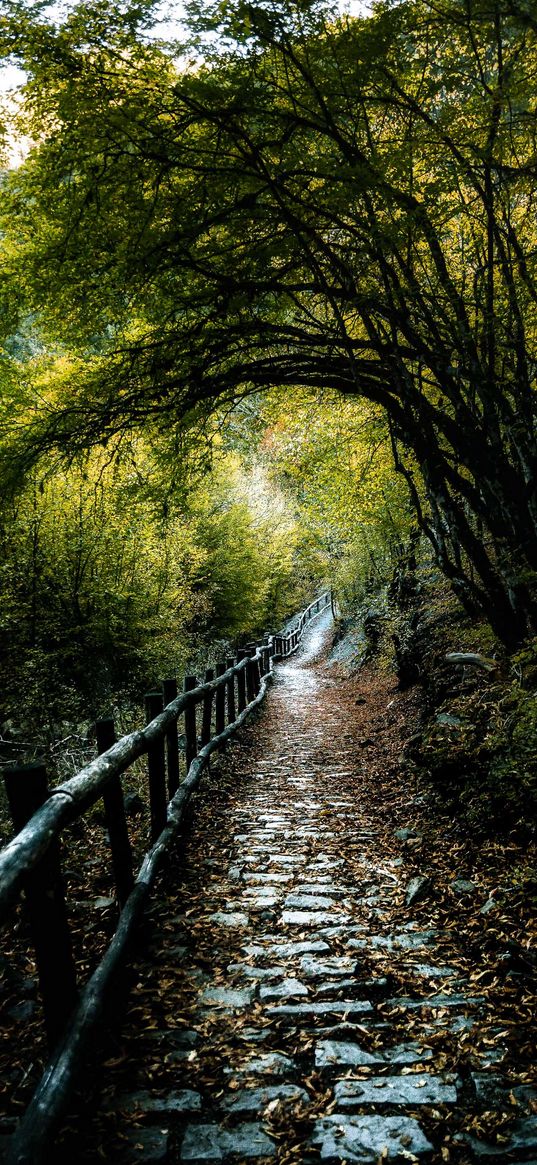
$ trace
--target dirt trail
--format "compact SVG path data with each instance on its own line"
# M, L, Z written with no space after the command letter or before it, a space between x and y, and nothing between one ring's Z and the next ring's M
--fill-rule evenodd
M77 1119L54 1159L79 1161L258 1162L522 1161L537 1153L536 1093L531 1089L523 1052L529 1012L522 986L502 993L502 1010L467 919L477 917L488 892L443 862L437 831L428 836L418 824L424 813L423 798L405 790L399 766L401 747L415 723L416 696L396 692L393 678L366 672L356 684L326 660L333 627L326 612L310 626L299 654L279 667L263 710L213 772L196 801L180 858L167 871L158 905L153 908L150 945L139 965L120 1042L103 1071L102 1114ZM414 904L405 905L411 880L424 867L433 881L417 885ZM508 1048L521 1048L514 1076Z

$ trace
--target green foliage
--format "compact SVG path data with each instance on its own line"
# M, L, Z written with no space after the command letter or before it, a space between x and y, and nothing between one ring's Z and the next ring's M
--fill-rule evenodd
M55 26L42 4L9 3L1 42L30 72L18 125L34 142L23 165L9 175L2 191L2 308L8 355L1 371L5 408L0 455L0 479L15 500L5 512L4 610L13 675L17 650L47 654L77 685L84 682L88 654L99 672L168 670L193 652L193 642L252 633L300 605L331 559L331 574L349 608L383 585L412 549L416 526L429 538L437 563L469 614L484 616L510 647L536 626L537 529L534 367L537 253L533 210L535 23L515 6L453 0L439 14L424 0L379 5L368 19L348 19L316 0L189 4L190 38L177 67L179 49L147 39L151 3L78 4ZM94 447L90 468L79 459Z
M410 745L408 753L442 803L465 828L481 834L514 833L526 839L533 836L537 814L537 709L535 699L537 668L537 642L533 640L517 655L508 659L486 623L477 624L460 615L437 581L422 587L417 607L394 621L402 638L404 623L411 625L406 640L416 670L424 686L424 705L423 729ZM476 652L498 660L498 669L490 675L468 667L464 670L444 661L448 651Z
M354 611L368 592L377 590L388 582L410 531L412 520L406 484L394 472L389 438L383 413L362 401L345 399L329 391L315 395L289 391L271 394L260 403L259 414L266 424L258 446L271 475L299 507L302 523L324 548L332 582L344 612Z
M443 798L472 828L486 832L508 832L512 830L531 837L537 814L537 712L534 694L525 691L515 682L492 686L485 694L481 691L449 700L426 732L420 752L420 762L430 773ZM442 717L454 717L459 723L452 725L446 724Z
M115 687L136 685L141 671L150 676L158 659L171 666L174 648L193 611L186 573L180 569L187 552L181 531L147 521L147 512L129 497L128 480L123 487L105 470L106 462L101 456L89 466L55 474L42 484L36 481L3 513L2 632L4 670L25 687L25 668L29 668L46 693L50 688L52 675L62 678L60 697L66 684L97 700ZM52 716L61 710L51 706Z
M279 501L276 514L267 503L262 520L251 501L251 477L230 454L216 458L214 472L201 481L196 477L182 500L162 494L157 498L154 455L140 441L116 458L99 452L65 470L52 466L47 478L34 477L23 493L4 505L0 530L2 561L0 572L0 653L4 678L2 714L10 729L39 717L31 732L48 720L51 734L58 723L99 713L120 690L139 696L167 674L183 674L192 667L203 667L214 641L250 637L275 624L308 598L319 577L321 563L306 549L295 522Z
M326 559L318 542L304 531L292 507L274 482L270 481L261 462L255 458L248 472L243 468L237 456L228 454L220 467L217 462L214 475L198 486L192 502L196 545L204 551L198 577L211 610L206 633L224 638L238 635L251 636L269 628L277 629L288 615L309 602L312 591L326 571Z
M176 48L150 41L143 35L152 5L102 3L76 6L62 24L53 27L40 7L11 4L5 42L30 71L22 122L36 143L24 166L11 175L4 198L4 263L6 283L49 343L70 347L79 362L67 386L60 381L46 414L34 405L14 444L5 446L4 475L57 447L73 452L149 423L163 428L200 421L216 407L269 387L305 388L362 398L385 415L395 465L409 487L415 518L467 611L485 613L499 637L519 643L536 617L537 524L531 486L536 476L534 362L537 253L533 210L535 27L527 12L495 0L485 10L479 0L452 0L439 14L424 0L379 5L367 20L336 16L331 4L286 1L189 4L192 36L206 59L184 56L176 67Z

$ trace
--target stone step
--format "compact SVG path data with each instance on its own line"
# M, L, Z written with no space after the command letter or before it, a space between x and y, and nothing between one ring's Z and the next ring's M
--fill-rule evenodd
M316 999L321 999L328 998L333 995L337 996L343 992L355 992L356 997L361 995L368 996L370 989L356 979L343 978L343 979L331 981L326 980L321 983L311 984L311 990L314 991Z
M250 1058L241 1064L237 1070L230 1068L224 1069L224 1073L243 1076L254 1075L264 1075L279 1076L292 1074L296 1069L295 1062L289 1057L281 1053L273 1052L267 1052Z
M365 1165L375 1165L380 1161L408 1161L424 1159L432 1153L433 1147L414 1118L370 1115L353 1117L346 1114L334 1113L317 1121L314 1127L312 1142L319 1149L321 1161L329 1165L338 1165L342 1162L359 1162Z
M352 975L357 971L358 965L357 961L351 957L345 956L330 956L324 959L320 959L312 958L310 954L305 954L300 961L301 973L308 978L320 978L328 976L341 975Z
M287 926L314 927L320 927L336 922L341 923L350 921L351 916L344 913L339 913L335 906L330 913L319 910L284 910L282 914L282 925Z
M347 945L352 948L361 949L384 949L388 951L399 950L415 950L431 944L438 933L434 930L421 931L402 933L390 936L372 935L362 939L351 939Z
M188 1125L185 1131L181 1147L181 1160L196 1165L203 1165L210 1162L222 1162L233 1156L237 1156L244 1161L275 1156L275 1144L267 1135L260 1124L248 1122L231 1129L222 1128L216 1124Z
M457 1103L457 1089L453 1084L437 1077L423 1073L414 1075L370 1077L366 1080L344 1080L335 1084L334 1096L341 1109L362 1105L391 1105L404 1106L452 1104Z
M266 1106L275 1102L290 1102L294 1104L298 1102L309 1103L309 1094L299 1086L291 1084L279 1084L255 1088L246 1088L235 1091L231 1096L227 1097L220 1103L220 1107L230 1114L237 1115L245 1115L251 1113L260 1114Z
M287 896L285 900L285 905L286 909L293 909L311 911L333 909L335 905L334 898L324 894L312 894L301 892L303 893L292 893Z
M389 998L384 1003L388 1007L407 1010L460 1008L477 1007L484 1003L484 997L475 997L458 994L451 995L442 993L418 999L404 996Z
M146 1090L142 1090L123 1096L115 1097L112 1106L132 1115L155 1117L161 1120L167 1117L173 1117L181 1114L199 1112L201 1108L201 1099L199 1094L191 1090L186 1089L176 1092L168 1092L164 1097L156 1096Z
M315 1065L320 1068L332 1068L394 1063L407 1065L431 1059L433 1054L431 1049L422 1048L417 1042L411 1041L388 1048L367 1052L356 1043L347 1041L329 1040L321 1040L316 1044L315 1055Z
M364 1014L373 1011L372 1003L365 1000L345 1000L339 1001L303 1003L294 1005L271 1006L266 1009L266 1015L276 1017L303 1018L322 1017L331 1014Z
M206 988L200 993L199 1001L202 1006L219 1007L229 1010L238 1010L250 1006L254 998L256 989L255 987L242 988L229 988L215 985Z
M285 969L282 965L273 967L261 967L255 966L245 963L233 963L228 965L227 970L232 974L238 974L245 978L258 980L280 978L284 975Z
M307 997L309 993L307 986L296 979L285 979L279 983L273 983L261 986L259 992L259 997L262 1002L271 1001L277 999L287 999L295 997Z
M306 952L329 952L330 948L327 942L321 940L315 941L301 940L294 942L275 942L272 939L272 945L265 947L258 944L249 944L243 948L246 954L255 957L280 958L292 958Z
M218 926L225 928L246 928L249 924L249 917L246 913L238 911L228 913L220 911L213 914L209 917L209 921L213 922Z

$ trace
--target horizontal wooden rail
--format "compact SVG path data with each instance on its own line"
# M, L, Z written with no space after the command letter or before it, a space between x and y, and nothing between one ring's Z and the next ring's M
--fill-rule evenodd
M104 1007L109 988L123 959L136 925L142 913L159 866L177 836L192 790L196 787L212 753L226 743L264 698L271 676L272 660L285 658L296 650L307 622L331 603L330 592L324 593L304 610L290 631L268 637L266 641L238 653L237 662L227 660L206 675L206 682L198 685L193 676L185 679L185 691L171 699L162 711L162 695L154 692L145 698L149 721L145 728L115 741L113 720L101 721L98 727L99 756L69 780L49 791L48 797L0 854L0 921L23 887L31 914L29 887L38 877L63 828L82 814L100 798L104 799L118 899L122 908L118 925L104 957L77 998L74 980L63 1018L54 1014L52 1057L12 1141L7 1158L8 1165L39 1165L69 1096L93 1028ZM134 760L147 753L153 842L134 881L130 861L130 846L124 816L121 776ZM182 713L185 718L186 750L186 775L179 784L177 720ZM39 976L46 980L58 952L46 952ZM197 705L202 709L201 747L198 752ZM176 680L164 683L164 695L177 692ZM11 770L7 782L16 785L17 770ZM212 728L213 700L216 704L214 735ZM166 786L173 795L166 806ZM57 1010L58 997L51 1001Z
M186 708L200 702L206 694L213 693L234 674L246 667L247 660L243 660L217 679L181 695L169 705L143 729L124 736L105 752L64 783L50 790L49 799L32 817L25 827L0 852L0 921L21 888L21 882L30 870L40 861L54 837L100 798L107 783L115 776L119 776L138 758L148 752L150 746L162 737Z
M78 1008L71 1017L66 1034L44 1074L13 1138L6 1165L40 1165L47 1144L59 1121L76 1079L76 1075L96 1023L102 1014L111 985L122 964L135 928L142 914L161 862L178 834L191 793L196 787L213 751L219 748L232 736L264 698L273 674L269 673L263 678L258 695L237 718L235 722L207 744L192 762L188 773L168 807L166 827L145 857L107 952L83 991Z
M297 622L287 634L271 637L278 642L278 648L273 655L274 660L286 658L298 649L304 629L310 620L332 603L332 592L326 591L300 614Z
M50 791L49 799L32 817L25 827L6 845L0 854L0 923L19 891L24 878L42 858L54 837L100 798L107 783L115 776L119 776L138 758L148 752L151 745L161 738L187 708L197 704L247 667L248 659L244 658L213 680L181 694L144 728L124 736L105 752L87 765L76 775ZM293 633L301 634L307 622L330 603L330 593L326 592L303 612L295 629L286 635L270 637L268 647L272 648L275 641L279 641L280 650L271 652L274 660L285 658L295 650L299 643L292 645ZM256 651L256 660L262 649Z

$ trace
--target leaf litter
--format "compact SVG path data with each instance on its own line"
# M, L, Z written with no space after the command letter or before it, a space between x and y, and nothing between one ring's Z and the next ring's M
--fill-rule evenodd
M412 1040L435 1057L400 1067L400 1074L453 1073L462 1083L463 1104L412 1110L436 1148L432 1161L470 1162L461 1133L501 1142L518 1115L535 1110L517 1100L513 1088L534 1084L535 989L533 955L536 931L532 908L513 882L512 873L527 857L514 840L478 842L451 819L441 817L405 762L403 746L416 729L420 712L420 690L397 691L393 678L371 665L354 676L321 660L322 698L302 702L299 738L292 716L288 725L272 697L211 770L193 802L182 838L161 879L129 977L131 986L120 1027L110 1026L105 1042L105 1065L88 1104L87 1081L73 1106L53 1160L87 1162L129 1159L137 1127L146 1127L143 1106L125 1113L120 1098L147 1089L163 1099L180 1088L197 1091L210 1111L225 1095L261 1085L258 1075L244 1075L245 1060L260 1049L290 1057L297 1067L293 1079L308 1094L308 1102L270 1101L256 1117L274 1140L278 1165L309 1160L312 1122L337 1110L331 1085L335 1079L368 1080L372 1066L332 1068L330 1078L315 1069L316 1020L295 1022L270 1014L258 1000L242 1011L200 1007L200 991L207 987L237 988L246 982L229 965L258 966L259 957L244 951L249 944L264 947L270 960L271 933L279 927L278 911L247 907L248 927L221 927L210 917L220 911L245 909L242 890L248 884L228 875L249 846L235 836L258 832L249 821L252 801L265 781L276 810L293 814L289 838L268 829L268 856L292 845L305 817L289 796L303 769L303 739L315 738L320 831L302 837L303 863L316 866L306 878L313 883L323 869L353 891L353 927L365 945L356 947L360 981L387 982L379 994L371 989L380 1024L355 1023L343 1011L330 1026L328 1039L355 1039L367 1053ZM0 1077L8 1121L20 1113L41 1070L45 1052L37 1013L3 1035ZM472 1097L471 1073L500 1071L505 1083L505 1105L477 1112ZM86 926L80 938L81 961L95 964L107 940L108 926L99 912L99 926ZM84 843L99 864L99 893L111 893L106 848L95 826ZM431 879L431 895L407 908L405 886L417 874ZM14 936L12 958L26 975L35 975L19 923ZM348 954L348 927L337 928L337 915L328 941L331 955ZM326 936L306 927L278 933L278 941L306 942ZM417 977L414 966L423 961L453 971L444 978ZM170 1118L170 1162L179 1152L183 1118ZM456 876L473 880L475 893L457 896L450 887ZM434 938L410 947L403 938L434 932ZM196 1047L182 1048L181 1034L196 1032ZM374 1076L390 1075L394 1065L375 1065ZM394 834L410 827L416 836L403 841ZM482 905L494 897L498 908L483 915ZM281 797L277 796L279 766L285 771ZM412 1010L400 1001L409 997L419 1006ZM267 865L260 850L253 866ZM466 1006L467 996L478 997L478 1005ZM460 996L456 1009L445 1004Z

